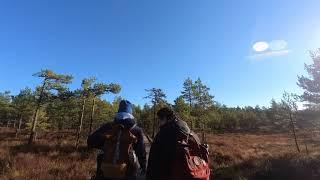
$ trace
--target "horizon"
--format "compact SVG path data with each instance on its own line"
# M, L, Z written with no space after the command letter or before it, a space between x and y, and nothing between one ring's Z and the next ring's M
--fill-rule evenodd
M58 73L72 74L75 78L70 86L72 90L79 88L83 78L93 76L97 77L98 82L111 82L120 83L122 90L119 95L135 104L144 105L148 100L142 98L146 95L145 90L153 87L163 89L167 96L170 103L181 94L183 81L190 76L193 80L199 77L210 89L211 94L215 96L214 100L229 107L260 106L269 106L271 99L280 100L284 91L301 94L302 90L296 85L298 75L305 75L304 63L310 64L311 60L307 51L319 49L320 35L320 26L317 22L320 13L316 8L320 3L314 0L302 3L298 1L271 1L251 2L247 1L230 3L205 1L197 2L192 1L158 2L141 1L137 2L124 2L114 1L87 3L83 1L40 1L33 1L23 2L13 1L0 3L0 59L2 63L0 70L1 79L0 86L0 92L8 90L15 94L21 89L28 86L33 89L41 80L31 75L45 68L51 69ZM105 95L104 98L111 101L116 95Z
M122 96L121 97L121 93L122 89L119 94L115 94L109 93L102 95L102 100L108 100L106 101L111 102L114 100L118 97L128 100L132 103L136 105L138 105L142 107L146 104L150 105L150 104L149 100L146 100L145 96L141 98L145 100L143 103L135 102ZM250 106L250 107L254 107L259 106L260 108L264 107L268 108L270 107L270 103L272 99L276 100L278 103L281 99L282 98L279 99L271 98L267 104L265 105L256 104L254 105L245 105L247 104L241 105L231 106L227 104L222 103L218 101L217 102L214 95L214 102L219 104L224 105L230 108L235 108L239 107L242 108ZM20 90L24 89L25 88L30 88L35 91L35 87L41 85L42 79L39 78L34 76L34 78L38 78L38 84L34 84L34 87L26 86L20 89L19 89L15 92L14 92L9 89L7 89L0 92L9 91L11 95L15 95L19 94ZM73 81L74 77L74 75L70 73L65 73L65 75L72 75L73 77L71 83L66 85L69 89L73 91L81 87L81 83L77 86L72 86L74 85ZM304 102L297 102L298 108L300 110L304 109ZM168 103L173 104L175 99L175 97L173 100L169 100L167 97ZM178 94L176 98L178 98L181 94L182 88L182 84L180 94ZM97 82L101 82L98 78L97 81ZM59 74L60 73L53 70L55 72ZM45 68L40 69L43 70L47 68ZM92 76L87 76L90 77L94 77ZM162 91L163 89L165 93L165 91L163 88ZM74 88L69 88L72 87ZM146 94L145 90L144 91Z

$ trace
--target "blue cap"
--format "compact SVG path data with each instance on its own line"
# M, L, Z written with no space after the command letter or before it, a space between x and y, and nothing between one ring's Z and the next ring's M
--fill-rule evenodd
M119 113L123 112L132 114L132 104L127 100L121 100L119 106L118 113Z
M132 114L132 104L127 100L121 100L119 106L118 113L116 115L116 119L120 120L123 119L134 119L134 116Z

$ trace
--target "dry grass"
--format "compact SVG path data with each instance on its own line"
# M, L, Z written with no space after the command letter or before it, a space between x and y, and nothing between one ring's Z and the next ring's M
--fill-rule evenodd
M299 139L302 151L300 154L296 153L294 142L290 135L282 134L250 134L232 133L208 135L207 140L210 145L211 161L211 166L213 170L213 179L307 179L320 179L320 137L319 132L300 134L299 137L306 137ZM39 137L37 143L31 146L25 145L26 139L26 134L20 136L16 139L13 129L0 128L0 179L88 179L95 173L95 151L90 151L83 145L76 151L73 145L74 137L70 132L60 133L46 133ZM304 143L308 145L309 155L306 155Z
M305 179L320 179L320 137L319 132L312 132L307 133L302 133L298 134L301 153L297 153L293 138L288 134L247 134L233 133L210 135L207 138L208 142L211 146L211 166L213 170L214 177L220 179L296 179L296 177L305 177ZM306 143L308 150L308 155L305 146ZM311 173L310 169L315 169ZM298 172L298 174L292 173L294 172Z
M57 139L53 139L41 137L37 143L31 146L25 145L25 135L15 139L14 131L2 128L0 138L0 179L78 179L88 179L95 173L95 152L86 150L85 146L81 146L76 152L72 143L71 139L65 139L60 141ZM60 142L60 146L56 145Z

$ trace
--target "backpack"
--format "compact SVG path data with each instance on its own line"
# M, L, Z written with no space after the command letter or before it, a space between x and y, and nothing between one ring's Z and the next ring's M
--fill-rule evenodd
M205 145L201 144L199 138L195 134L191 133L188 135L182 135L183 138L178 138L176 145L176 157L173 164L172 180L209 180L210 178L209 158L208 156L209 154L208 149Z
M120 124L113 124L111 130L107 131L104 135L105 139L105 142L102 149L104 152L100 168L101 173L104 178L119 179L129 176L130 170L134 165L136 158L132 147L134 143L136 143L137 139L130 131L134 126L130 128L127 128Z

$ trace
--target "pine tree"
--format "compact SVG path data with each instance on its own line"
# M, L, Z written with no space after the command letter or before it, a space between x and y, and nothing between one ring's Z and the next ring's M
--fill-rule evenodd
M2 93L0 93L0 122L2 121L3 123L6 122L8 128L11 122L13 122L13 119L17 117L14 117L15 111L15 110L12 104L12 100L13 96L12 96L10 91L6 91Z
M194 94L193 92L194 96L195 105L200 108L205 109L213 105L214 103L213 99L214 97L209 93L210 89L210 88L203 84L200 78L198 78L194 83L194 90L193 88Z
M152 89L148 89L144 90L149 94L144 98L150 99L150 100L153 105L153 125L152 138L156 137L155 136L155 132L157 128L156 126L160 126L159 125L156 121L156 116L157 106L160 104L165 104L166 102L165 97L166 99L166 96L162 89L156 88L150 88Z
M182 93L182 97L183 97L185 101L189 103L189 110L191 113L191 110L193 103L194 98L195 100L194 95L194 85L192 79L188 78L184 81L183 86L183 91L180 93Z
M76 91L76 92L79 96L81 100L81 107L79 119L79 124L78 126L75 145L76 149L77 149L79 145L80 137L82 130L83 126L83 122L85 110L86 103L88 98L90 94L90 89L92 85L96 79L95 77L89 77L91 78L86 78L82 80L81 87L81 89L77 90Z
M181 92L183 98L187 103L188 101L189 106L188 110L189 114L188 113L189 117L188 118L191 124L190 124L192 129L193 127L193 119L191 115L192 110L193 106L193 102L195 99L195 94L194 96L195 89L192 79L188 77L184 82L183 85L183 90Z
M299 100L298 99L297 95L291 93L285 92L284 91L283 98L281 101L283 103L281 103L284 113L283 112L284 118L288 119L290 123L291 129L295 142L296 147L298 152L300 152L300 148L298 142L297 137L295 124L296 118L296 114L298 110L297 104L295 103Z
M94 116L96 101L96 99L100 97L102 95L106 93L111 93L115 94L119 93L121 89L120 85L112 83L108 84L102 83L97 83L93 85L93 86L90 90L90 94L92 97L92 101L91 112L89 128L89 133L90 135L92 131L92 127Z
M73 78L71 75L67 75L57 74L51 70L47 69L43 70L39 72L34 74L34 76L38 77L43 79L41 87L38 88L38 92L37 97L36 106L32 120L32 125L30 134L28 142L28 144L32 144L35 136L39 110L44 102L45 96L45 95L50 93L51 90L57 90L65 88L66 84L70 83Z
M181 118L185 120L186 118L190 123L192 122L190 118L189 107L189 105L187 104L182 96L180 96L174 100L174 104L173 107L175 111L179 116Z
M30 88L26 88L21 90L20 90L19 94L13 97L13 99L12 103L16 111L16 114L19 120L18 125L16 131L16 136L18 135L21 129L23 123L26 123L32 117L33 111L35 107L35 103L36 101L34 93Z
M310 55L314 63L309 65L305 64L305 69L307 72L309 76L308 77L304 76L303 75L298 77L298 82L297 84L304 90L304 94L301 96L303 100L309 102L311 107L314 106L319 108L320 102L320 49L318 49L318 50L314 52L310 52Z

